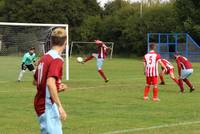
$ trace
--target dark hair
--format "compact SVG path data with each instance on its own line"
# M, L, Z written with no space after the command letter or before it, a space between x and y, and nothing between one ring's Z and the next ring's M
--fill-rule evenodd
M29 50L30 51L35 50L35 48L34 47L30 47Z
M154 43L150 43L150 50L155 50L156 46L156 44Z
M66 40L66 35L65 37L61 37L51 36L51 45L54 46L60 46L64 45L64 44Z

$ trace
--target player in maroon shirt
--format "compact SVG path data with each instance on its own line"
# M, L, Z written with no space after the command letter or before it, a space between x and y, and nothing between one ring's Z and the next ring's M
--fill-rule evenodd
M97 61L97 66L98 72L102 78L103 78L106 83L110 80L105 76L105 75L102 69L103 64L105 59L106 59L107 55L107 50L110 50L110 48L105 45L105 43L99 40L95 40L96 46L97 44L98 52L99 53L92 53L92 55L85 58L83 62L81 63L84 63L94 58L95 57Z
M62 28L57 28L53 30L51 35L52 49L42 56L38 64L35 75L34 76L34 83L37 87L37 92L34 100L34 104L35 110L38 116L40 125L40 129L42 134L62 134L62 125L60 119L65 120L67 116L67 115L64 109L63 109L61 101L58 95L59 92L64 91L67 87L66 85L61 83L62 75L63 64L64 64L63 60L60 55L65 48L66 46L66 31Z
M174 58L175 57L178 69L179 79L179 85L182 93L183 91L184 93L183 80L190 88L190 92L194 91L195 90L193 86L189 80L187 79L193 72L192 64L190 62L186 57L180 55L174 54Z

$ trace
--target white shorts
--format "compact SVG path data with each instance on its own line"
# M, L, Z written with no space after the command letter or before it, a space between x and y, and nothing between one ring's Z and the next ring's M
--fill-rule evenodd
M104 62L104 59L102 58L98 58L98 54L93 54L93 55L96 59L97 69L100 70L101 70Z
M193 72L193 69L183 69L185 70L181 70L181 79L185 79L189 77Z
M56 104L55 103L51 106L53 107L49 109L50 108L45 109L45 113L40 116L39 118L40 128L41 134L62 134L62 125L61 123L59 114L58 109Z

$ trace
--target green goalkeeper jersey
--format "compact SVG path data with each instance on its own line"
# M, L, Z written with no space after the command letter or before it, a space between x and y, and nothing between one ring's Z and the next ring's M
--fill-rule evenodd
M31 63L36 61L36 56L34 52L31 56L29 52L28 52L26 53L25 53L23 57L22 62L23 63L27 65L31 64L33 64Z

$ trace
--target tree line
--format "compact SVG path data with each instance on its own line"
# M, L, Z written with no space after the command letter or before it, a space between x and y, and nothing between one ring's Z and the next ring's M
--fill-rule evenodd
M0 0L0 21L4 22L49 23L60 23L69 24L70 41L91 41L97 38L102 40L115 42L115 54L127 55L142 55L146 52L147 42L147 32L186 32L192 35L197 42L200 43L200 1L196 0L171 0L170 2L160 3L159 0L155 3L150 4L148 3L143 3L143 9L141 15L141 6L139 2L133 3L121 0L117 0L107 3L104 7L100 7L100 4L95 0L19 0L15 1L11 0Z

